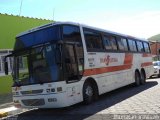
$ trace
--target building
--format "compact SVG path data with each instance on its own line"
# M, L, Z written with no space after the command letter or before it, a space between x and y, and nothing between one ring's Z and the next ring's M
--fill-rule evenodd
M160 60L160 42L156 41L150 41L151 52L153 56L153 60Z
M0 75L4 75L4 65L3 60L5 55L9 54L12 50L13 49L16 35L19 34L19 33L35 27L38 26L52 22L54 21L44 19L32 18L20 16L9 15L7 14L2 14L0 13L0 44ZM11 71L11 67L10 67L12 63L11 64L11 60L8 60L9 64L9 71Z

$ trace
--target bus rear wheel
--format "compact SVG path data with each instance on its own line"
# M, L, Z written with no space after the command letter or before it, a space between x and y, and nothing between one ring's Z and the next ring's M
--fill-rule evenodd
M90 104L94 99L94 89L93 85L89 82L85 82L87 83L84 83L83 90L83 95L84 103L86 104Z
M140 82L142 85L146 83L146 79L145 72L143 71L141 71L141 81Z
M140 81L141 79L140 75L138 71L136 71L135 74L135 85L138 86L140 85Z

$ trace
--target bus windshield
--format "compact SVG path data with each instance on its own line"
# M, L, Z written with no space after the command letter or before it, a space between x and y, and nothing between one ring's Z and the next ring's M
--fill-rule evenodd
M51 44L47 45L38 47L19 53L14 56L13 76L14 80L14 86L20 85L37 84L41 84L51 82L55 82L59 80L59 75L60 67L57 63L56 61L61 61L60 50L60 45L58 44ZM59 54L57 54L57 51L59 51Z

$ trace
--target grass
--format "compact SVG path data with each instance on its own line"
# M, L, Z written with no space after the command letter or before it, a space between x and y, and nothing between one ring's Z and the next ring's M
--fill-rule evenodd
M0 14L0 49L13 49L15 41L15 39L16 35L20 33L35 27L46 24L51 22L53 21L41 19L37 19L24 17L15 16L3 14Z
M13 83L12 78L11 76L1 76L0 79L0 94L4 94L11 93L11 87Z

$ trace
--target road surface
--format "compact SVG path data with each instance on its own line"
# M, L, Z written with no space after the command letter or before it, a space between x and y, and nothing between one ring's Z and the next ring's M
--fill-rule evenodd
M132 118L135 119L139 119L147 117L152 117L152 119L160 119L160 79L158 78L154 78L152 79L148 79L146 84L141 86L136 87L133 85L126 86L122 88L113 91L100 96L99 100L89 105L84 105L81 103L67 108L59 109L42 109L32 110L12 117L12 120L79 120L83 119L88 120L95 120L116 119L124 119L128 117L128 119ZM124 116L127 115L129 116Z

